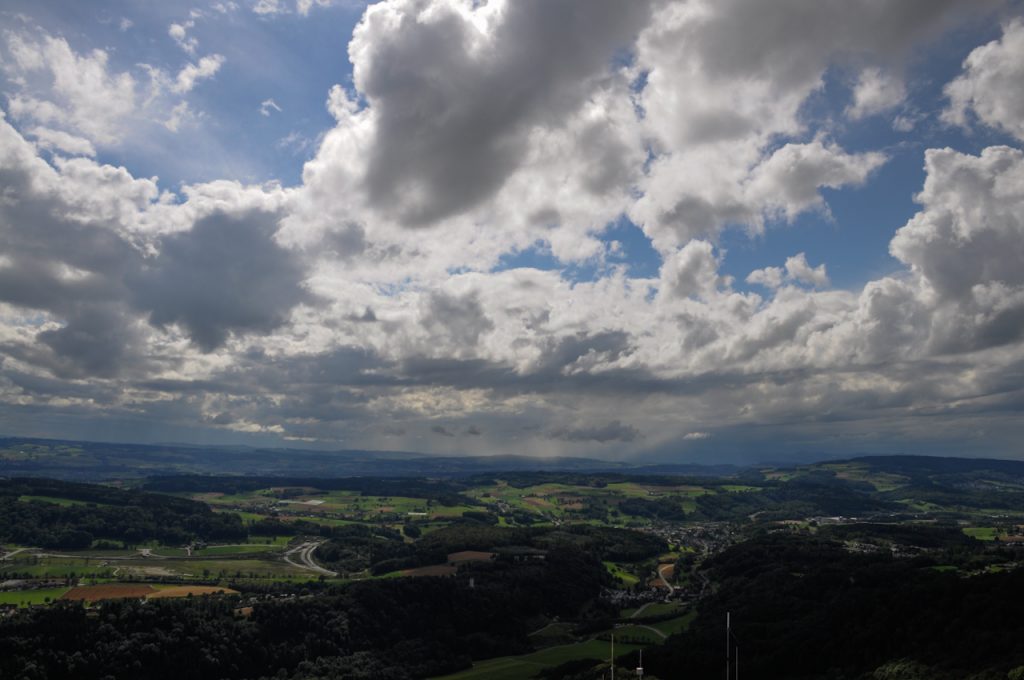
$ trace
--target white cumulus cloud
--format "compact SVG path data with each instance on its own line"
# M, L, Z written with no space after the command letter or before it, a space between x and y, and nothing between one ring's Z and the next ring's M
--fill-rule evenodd
M893 109L900 105L906 97L905 87L901 80L878 68L867 68L862 71L853 89L853 101L847 110L847 114L851 119L856 120Z
M959 125L969 125L968 112L973 112L982 123L1008 133L1024 141L1024 20L1016 19L1004 25L1002 37L972 51L964 63L964 73L946 86L945 92L950 101L950 106L943 114L944 120Z

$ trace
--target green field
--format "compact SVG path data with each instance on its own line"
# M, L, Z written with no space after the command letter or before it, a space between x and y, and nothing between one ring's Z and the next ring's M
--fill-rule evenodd
M660 644L664 638L644 625L632 624L618 627L613 630L599 636L602 641L607 640L610 634L614 632L617 648L622 643L648 645Z
M244 522L257 522L268 518L271 515L240 511L231 511L223 509L213 508L219 512L233 512L239 516Z
M551 483L540 484L519 488L511 486L504 482L478 487L465 492L470 496L488 504L503 502L513 509L560 520L570 520L602 525L613 524L622 525L629 521L645 522L645 519L621 512L618 507L623 501L633 498L647 499L670 498L680 499L683 509L692 512L696 507L696 497L715 492L709 488L693 485L671 485L641 484L633 482L614 482L601 487ZM583 512L588 504L595 504L599 507L607 507L617 519L611 522L598 520Z
M576 640L572 633L575 627L573 623L557 622L553 622L529 635L531 643L537 648L561 645L572 642Z
M684 607L680 604L675 602L655 602L641 608L633 608L623 610L619 613L621 618L630 618L640 609L642 610L639 615L640 618L663 616L683 611Z
M868 466L858 463L840 463L836 464L827 464L820 467L835 472L837 478L855 481L866 482L872 485L876 490L884 492L894 490L906 485L909 480L904 476L872 470Z
M131 557L139 554L138 549L125 549L103 550L89 549L81 551L67 551L61 553L77 557L103 559L113 557Z
M696 617L696 610L692 610L682 616L664 621L650 624L651 627L656 629L666 635L670 635L681 632L687 629Z
M966 527L962 529L963 533L976 539L984 541L994 541L1000 531L994 527Z
M620 565L606 561L603 563L608 572L615 578L621 579L623 585L627 587L634 585L640 581L638 577L626 570Z
M280 551L282 546L280 544L272 545L253 543L248 544L226 545L214 545L192 551L194 557L213 557L227 555L233 555L276 551Z
M23 495L18 498L19 502L40 501L63 506L86 505L104 505L97 503L88 503L84 501L47 496L37 495Z
M196 553L192 558L185 558L185 549L164 547L154 548L154 557L146 558L141 556L125 559L99 556L43 557L22 553L0 564L0 580L7 577L124 579L129 577L154 578L163 577L186 578L235 577L240 572L242 578L307 580L316 579L318 575L291 565L278 558L264 555L269 552L281 552L285 546L250 545L213 546ZM171 558L162 560L159 556Z
M220 559L156 560L142 560L120 561L116 565L126 573L153 576L163 575L202 579L209 578L236 578L240 574L240 578L311 580L317 579L317 575L279 560L249 559Z
M648 644L659 644L668 636L686 630L696 616L696 610L692 610L682 613L684 608L676 603L660 603L647 606L637 618L642 619L676 613L683 614L670 619L649 623L628 623L600 633L598 637L603 640L608 640L610 634L614 633L617 639L633 643ZM629 619L636 610L632 609L622 611L622 618Z
M24 557L20 554L15 557L0 563L0 576L11 574L24 575L34 578L65 578L76 576L94 575L98 577L109 577L113 571L107 560L86 558L38 558L30 556Z
M270 511L275 511L281 519L301 518L322 524L334 525L356 521L372 521L382 517L404 519L410 512L426 513L433 518L458 518L466 511L479 510L481 508L465 504L446 506L428 499L398 496L381 496L363 495L357 491L342 490L322 491L303 488L300 493L294 493L285 498L281 497L281 489L268 488L237 494L204 493L183 495L204 502L219 510L236 512L246 521L258 521L270 516Z
M332 526L342 526L366 523L362 521L350 519L340 519L324 517L307 518L289 517L282 516L282 518L285 522L295 519L302 519L314 522L319 525Z
M287 546L295 537L286 535L282 536L260 536L250 535L247 539L247 543L255 545L272 546Z
M610 645L606 642L595 640L589 640L584 642L553 647L522 656L502 657L476 663L471 669L445 676L441 680L525 680L532 677L540 670L560 665L569 661L581 659L607 659L610 653ZM641 648L643 645L615 644L616 658Z
M0 604L13 604L21 606L27 606L31 604L43 604L57 599L70 589L65 587L63 588L52 588L29 590L24 590L6 591L0 592Z

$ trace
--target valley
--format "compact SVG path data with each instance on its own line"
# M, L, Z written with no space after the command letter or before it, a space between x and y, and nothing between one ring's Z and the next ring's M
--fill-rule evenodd
M756 570L792 559L808 561L799 571L820 569L822 550L831 555L826 564L848 570L910 568L916 584L941 578L974 585L987 578L1019 580L1024 562L1024 465L1002 461L890 457L684 476L623 471L508 471L443 478L170 475L112 479L101 485L39 478L1 479L0 626L29 626L43 613L70 617L77 607L89 612L174 602L245 614L229 626L268 626L261 613L285 606L294 620L310 622L347 600L346 617L358 617L352 598L371 597L393 622L401 609L444 600L433 624L415 624L404 635L435 646L437 655L409 677L470 678L596 677L608 664L614 635L616 664L632 665L643 647L650 677L662 677L676 655L722 625L713 618L737 585L729 575L746 553L757 554ZM358 654L384 667L411 659L390 630L370 627L325 650L317 663ZM733 603L738 635L772 637L747 618L751 603ZM336 677L298 664L295 677ZM746 589L764 587L757 576L746 576Z

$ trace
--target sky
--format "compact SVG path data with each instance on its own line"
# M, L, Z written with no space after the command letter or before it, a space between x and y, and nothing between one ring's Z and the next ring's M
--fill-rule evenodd
M223 0L209 3L6 0L0 17L0 434L54 438L486 454L562 455L667 462L754 462L898 453L1024 458L1024 2L996 0L424 0Z

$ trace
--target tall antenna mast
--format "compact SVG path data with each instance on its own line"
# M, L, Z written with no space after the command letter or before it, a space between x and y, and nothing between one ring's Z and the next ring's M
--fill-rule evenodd
M731 635L731 623L730 619L731 613L727 611L726 652L726 665L725 680L731 680L730 671L731 649L730 639Z
M614 680L615 676L614 638L613 632L611 635L611 655L610 659L611 673L611 680Z
M738 640L735 635L731 631L731 615L727 611L727 676L727 680L730 680L729 672L730 652L730 642L733 644L731 645L734 671L733 679L739 680L739 651Z

